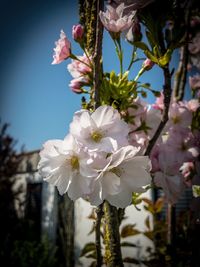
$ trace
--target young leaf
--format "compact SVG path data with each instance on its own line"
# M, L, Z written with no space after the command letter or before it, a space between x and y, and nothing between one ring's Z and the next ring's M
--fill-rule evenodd
M145 220L145 224L149 231L150 229L150 220L148 215L147 218Z
M140 265L139 264L141 263L137 260L138 259L127 257L123 259L123 262L131 263L136 264Z
M138 247L138 246L130 242L121 242L121 246L124 247Z
M155 204L155 212L157 213L161 212L162 209L164 205L164 199L162 198L158 198Z
M126 225L122 228L121 233L121 237L123 238L136 235L140 234L140 230L139 232L136 228L135 230L135 224L129 224L127 225Z
M96 250L96 248L95 243L91 242L86 244L85 245L82 250L81 253L80 257L83 257L84 256L90 252L92 252Z

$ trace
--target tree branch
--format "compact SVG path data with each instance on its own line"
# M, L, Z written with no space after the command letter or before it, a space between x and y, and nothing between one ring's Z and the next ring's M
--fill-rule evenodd
M100 267L102 266L102 262L101 247L101 234L100 230L101 226L101 221L103 214L103 204L102 204L98 207L97 207L96 211L97 219L96 217L95 228L95 239L96 243L95 241L96 247L96 258L97 260L96 267Z
M93 75L94 79L94 93L95 109L99 107L100 103L100 95L99 91L101 79L101 66L102 48L103 30L103 26L100 19L99 14L100 10L104 9L103 8L103 1L101 0L97 0L97 7L96 9L97 13L96 32L96 38L94 54L93 58L94 62L94 71Z
M154 135L150 141L149 140L149 144L145 153L145 155L150 155L151 152L156 142L165 126L168 120L168 115L170 103L172 91L171 86L171 75L169 70L169 66L167 66L163 68L164 78L164 88L163 92L164 96L164 107L162 119Z
M105 245L105 260L106 266L111 267L121 267L125 266L123 264L121 250L120 241L119 226L118 211L116 207L112 206L106 201L104 203L105 229L104 237Z

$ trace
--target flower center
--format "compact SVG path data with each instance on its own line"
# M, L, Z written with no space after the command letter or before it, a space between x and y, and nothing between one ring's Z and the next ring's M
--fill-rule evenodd
M97 143L100 142L103 137L103 135L99 132L96 131L92 133L91 136L92 140Z
M78 157L74 156L72 156L70 160L71 166L73 170L78 169L79 169L79 162Z
M172 118L174 124L178 124L181 120L180 121L180 117L176 117L178 116Z

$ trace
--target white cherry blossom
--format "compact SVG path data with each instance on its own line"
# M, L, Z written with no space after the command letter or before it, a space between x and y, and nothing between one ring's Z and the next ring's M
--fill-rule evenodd
M90 196L90 202L94 205L98 205L102 203L105 199L109 201L111 205L118 207L123 208L131 204L132 198L132 192L144 192L143 186L145 186L149 184L151 180L151 177L149 173L150 167L150 159L146 156L136 156L139 150L132 146L127 146L121 148L106 158L106 162L104 161L105 166L100 172L96 179L93 182L93 192ZM95 167L97 170L98 168L96 165Z
M106 29L110 32L113 32L118 33L124 31L128 29L132 26L134 17L136 12L134 11L132 11L125 15L124 13L125 7L124 3L121 3L117 8L113 8L111 5L107 5L107 9L106 12L100 11L99 15L102 23Z
M128 141L127 137L129 132L129 126L121 118L119 112L110 106L101 106L95 110L92 114L86 110L82 110L75 113L72 123L70 125L70 133L75 137L77 141L91 151L104 151L109 153L116 150L121 146L128 145Z
M87 154L79 147L74 139L70 134L63 140L49 140L43 145L43 149L40 153L41 158L38 167L40 173L44 180L54 185L58 188L59 193L62 195L67 192L69 197L73 200L83 197L90 193L90 180L84 174L85 167L87 159Z

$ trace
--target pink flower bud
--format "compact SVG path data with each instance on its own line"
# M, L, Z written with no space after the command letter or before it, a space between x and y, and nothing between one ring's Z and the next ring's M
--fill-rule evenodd
M186 181L191 178L193 177L190 177L194 175L194 163L192 162L184 162L182 166L180 167L180 171L185 179L186 179Z
M61 30L60 37L60 38L56 43L55 41L56 47L55 49L54 47L54 53L53 57L54 59L52 63L53 64L58 64L65 60L66 59L70 57L71 51L71 44L67 38L63 30Z
M83 90L81 87L83 86L83 81L82 77L80 78L76 78L70 81L70 82L69 86L74 93L80 94L84 91Z
M199 74L195 74L197 75L191 76L189 78L189 84L191 88L191 89L195 90L200 89L200 75Z
M84 30L83 26L79 24L78 25L74 25L72 28L72 35L74 40L78 42L81 42L83 38Z
M133 43L131 42L140 41L142 38L141 27L139 21L137 20L135 20L132 27L129 30L126 36L126 38L129 42Z
M143 68L147 69L145 70L149 70L153 67L154 63L155 62L152 62L148 57L143 63Z

